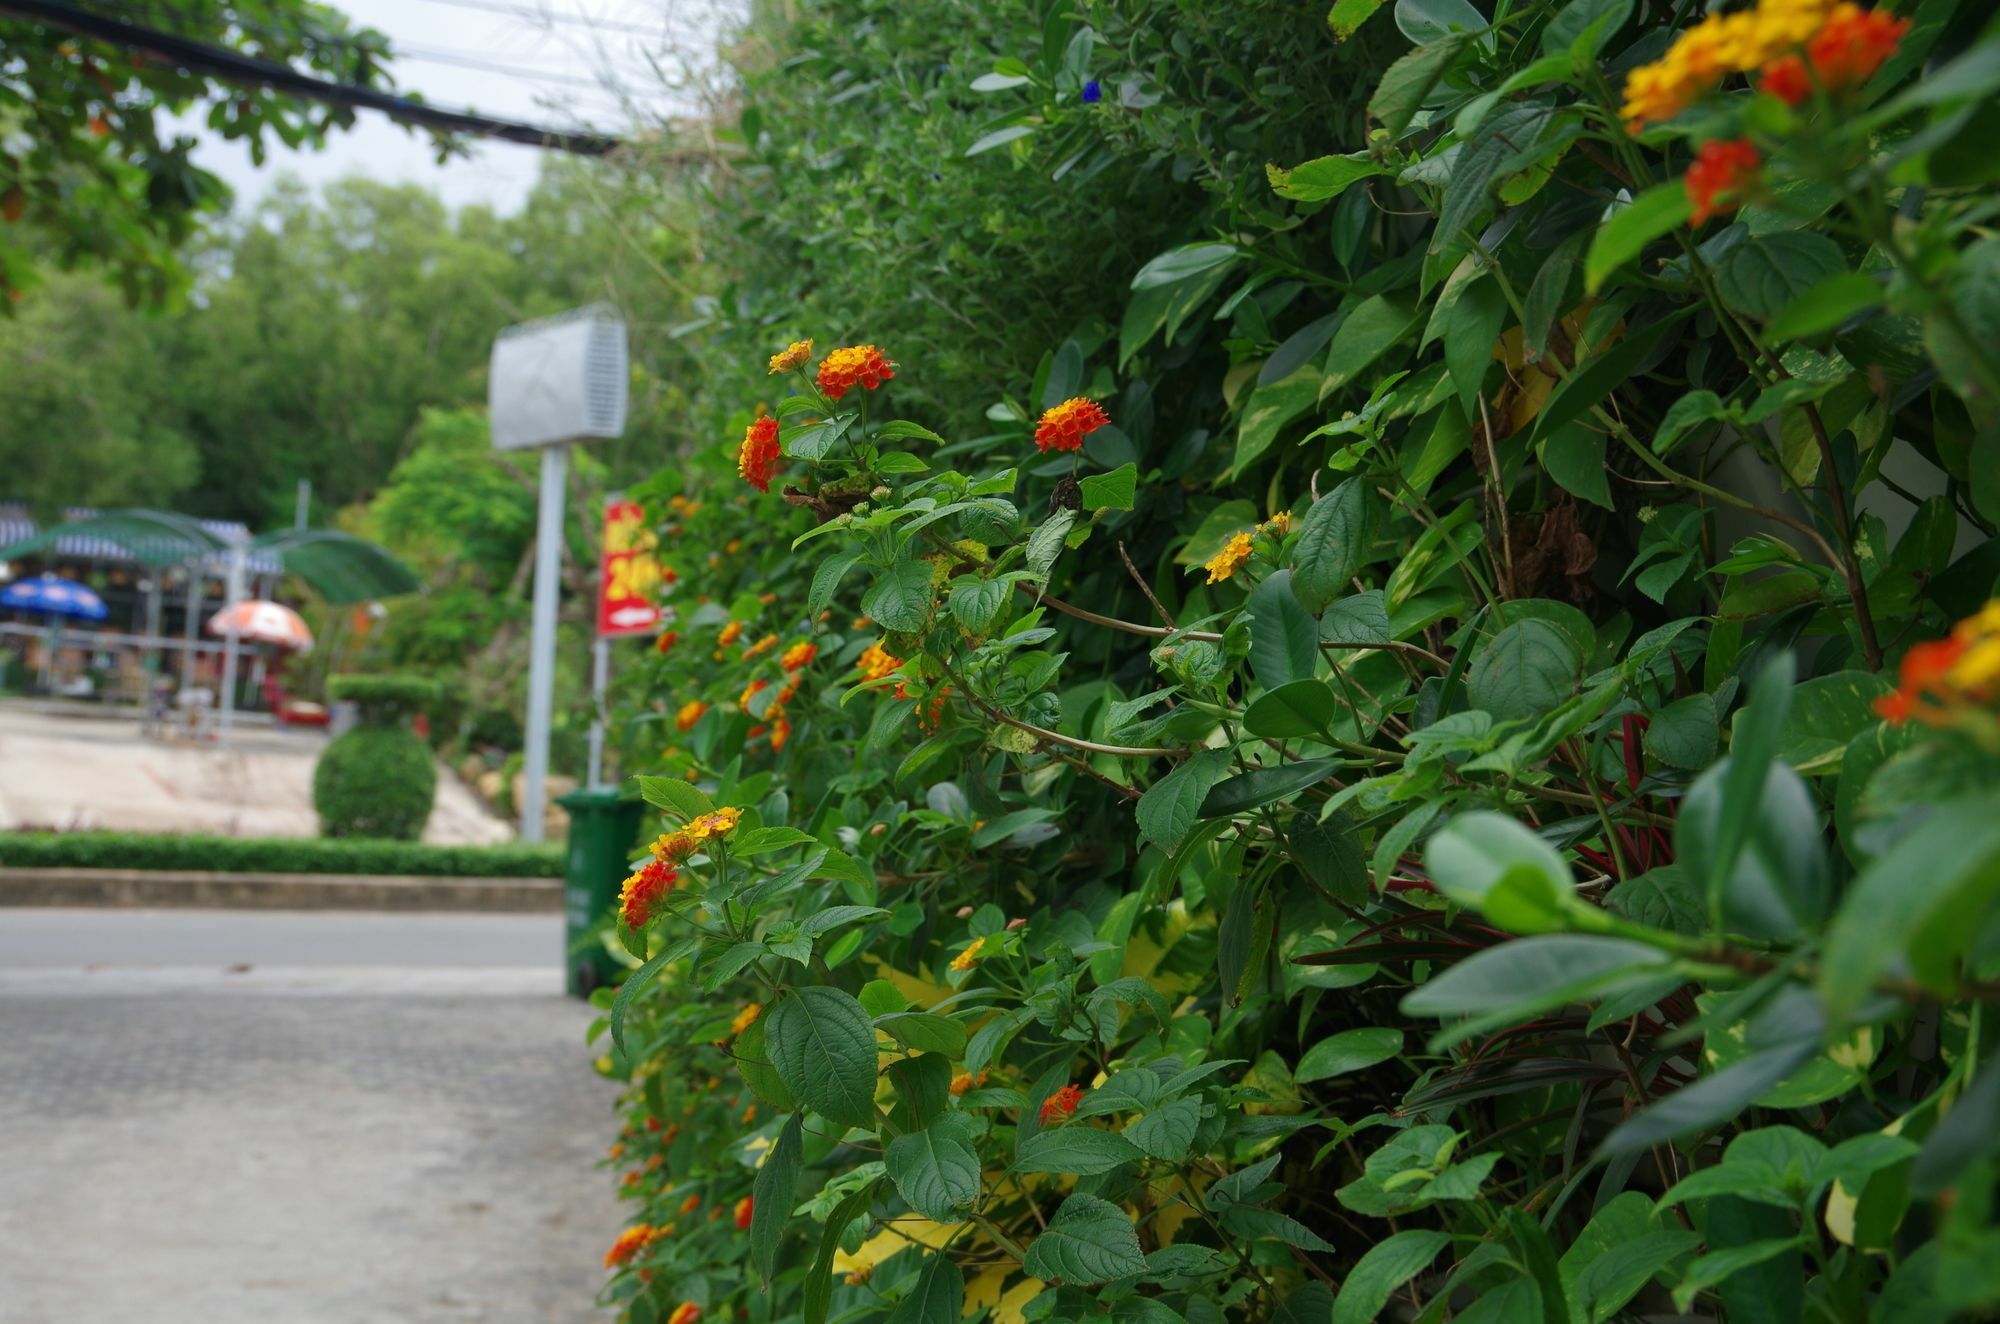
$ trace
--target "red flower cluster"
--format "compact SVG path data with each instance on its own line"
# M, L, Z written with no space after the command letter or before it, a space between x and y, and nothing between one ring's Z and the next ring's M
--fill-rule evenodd
M755 420L748 426L739 450L739 472L747 483L761 492L768 492L771 480L782 458L777 419L766 416Z
M1088 398L1076 397L1067 400L1045 411L1040 420L1035 435L1035 443L1042 452L1079 450L1087 434L1111 422L1101 406Z
M621 894L620 913L626 928L637 930L647 923L660 899L671 892L678 878L678 870L656 856L625 880Z
M1744 193L1758 177L1762 159L1749 139L1704 142L1685 175L1685 188L1692 208L1691 223L1698 227L1712 217L1732 210L1740 204Z
M1806 41L1803 56L1794 53L1781 56L1765 68L1759 87L1796 107L1810 97L1814 82L1829 93L1857 87L1872 77L1891 56L1910 27L1910 21L1879 10L1863 10L1853 4L1839 4L1823 27Z
M754 1197L746 1196L737 1202L734 1211L735 1224L739 1230L747 1230L751 1224L754 1212Z
M1041 1123L1045 1126L1068 1119L1073 1114L1083 1098L1083 1090L1074 1085L1065 1085L1054 1092L1042 1103L1039 1115Z
M677 631L669 630L659 635L655 643L656 651L662 655L669 653L677 644L680 636Z
M829 399L837 401L857 385L868 390L875 390L885 381L893 378L895 365L874 344L839 348L831 352L818 368L817 383L820 389Z

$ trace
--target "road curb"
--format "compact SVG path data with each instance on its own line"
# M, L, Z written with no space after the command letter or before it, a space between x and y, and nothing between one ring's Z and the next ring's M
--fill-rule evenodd
M551 913L562 910L563 885L554 879L423 876L318 874L13 867L0 867L0 907L142 907L240 909L443 911Z

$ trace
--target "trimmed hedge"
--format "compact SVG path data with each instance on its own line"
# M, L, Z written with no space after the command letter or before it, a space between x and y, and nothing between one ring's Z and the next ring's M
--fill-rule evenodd
M562 845L445 846L372 839L259 839L206 836L80 832L76 833L0 833L0 867L125 868L235 872L322 873L464 877L560 877L563 869Z
M434 806L437 776L429 748L404 726L365 722L333 740L321 754L314 771L313 798L323 835L330 838L362 837L416 841L420 836Z

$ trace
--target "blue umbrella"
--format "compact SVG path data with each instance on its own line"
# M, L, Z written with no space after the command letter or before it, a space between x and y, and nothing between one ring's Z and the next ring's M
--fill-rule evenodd
M107 619L108 609L99 596L87 587L52 574L44 574L37 577L16 581L0 591L0 607L44 615L73 617L95 621Z

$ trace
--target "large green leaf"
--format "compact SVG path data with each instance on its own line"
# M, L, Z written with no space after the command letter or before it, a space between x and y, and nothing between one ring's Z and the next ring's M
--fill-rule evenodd
M1249 659L1258 683L1270 690L1313 675L1318 658L1318 625L1293 592L1291 571L1282 570L1272 573L1252 591L1245 608L1250 628Z
M1256 699L1244 710L1243 729L1253 735L1280 740L1326 734L1339 714L1338 702L1326 681L1308 678L1281 685Z
M1201 803L1199 816L1206 819L1245 812L1289 797L1324 780L1339 765L1333 758L1305 760L1252 770L1217 783Z
M1120 1134L1080 1124L1037 1130L1021 1142L1014 1168L1025 1173L1068 1173L1078 1175L1096 1175L1140 1158L1142 1153L1133 1142Z
M1366 563L1372 535L1373 506L1365 480L1351 477L1315 501L1302 522L1292 549L1292 584L1294 593L1308 611L1318 615L1334 600L1349 592L1349 582Z
M1471 703L1500 720L1540 718L1573 695L1582 677L1583 659L1577 643L1566 631L1546 620L1531 617L1506 626L1482 647L1465 680Z
M1741 243L1731 250L1716 273L1718 290L1726 301L1739 310L1759 319L1772 317L1798 301L1821 282L1844 271L1845 264L1836 242L1814 231L1798 230L1765 235L1754 242Z
M1396 1290L1425 1269L1451 1240L1447 1234L1425 1228L1400 1231L1374 1244L1349 1271L1343 1281L1332 1312L1332 1324L1370 1324Z
M1566 913L1575 905L1573 881L1560 855L1534 832L1509 817L1488 811L1460 815L1432 837L1425 851L1425 865L1438 891L1455 902L1481 910L1492 922L1514 933L1541 933L1564 926Z
M1415 329L1420 314L1415 305L1403 296L1376 295L1362 302L1346 318L1335 335L1327 357L1325 381L1320 391L1322 397L1356 380L1385 352Z
M1233 469L1239 473L1256 461L1276 440L1285 426L1313 407L1320 395L1322 376L1318 366L1309 363L1299 367L1287 377L1254 389L1245 405L1239 429Z
M878 572L873 583L862 599L862 611L888 629L909 632L921 630L929 618L933 597L931 578L932 568L928 561L911 559L896 562Z
M842 1238L855 1218L863 1214L872 1200L877 1179L872 1179L845 1196L828 1218L801 1292L802 1313L806 1324L826 1324L834 1282L833 1262Z
M967 1118L960 1113L944 1113L922 1129L893 1138L884 1155L887 1174L907 1203L925 1217L941 1222L956 1220L977 1201L981 1187L981 1170Z
M1677 180L1657 186L1621 206L1593 232L1584 264L1586 292L1594 294L1610 275L1638 256L1648 242L1669 233L1687 220L1691 210L1686 185Z
M1369 101L1368 114L1382 123L1392 139L1400 136L1436 89L1467 43L1468 37L1460 33L1417 48L1400 57L1385 71Z
M777 1247L791 1212L802 1160L802 1122L800 1113L792 1113L758 1170L753 1187L752 1219L749 1234L751 1264L768 1289L772 1279Z
M927 1255L912 1287L888 1318L888 1324L957 1324L964 1311L965 1287L963 1272L945 1251L936 1251Z
M1302 1055L1293 1074L1295 1082L1303 1084L1365 1069L1396 1056L1403 1047L1403 1032L1392 1027L1366 1026L1339 1032L1316 1043Z
M1169 854L1178 850L1182 840L1202 814L1202 807L1212 788L1228 774L1229 756L1225 751L1205 750L1197 753L1177 766L1142 795L1136 808L1137 827L1146 839Z
M1048 1226L1029 1246L1022 1266L1034 1277L1075 1286L1085 1286L1144 1273L1147 1265L1133 1222L1118 1206L1095 1196L1077 1194L1067 1197L1051 1219Z
M873 1024L865 1009L849 994L827 986L809 986L792 988L769 1014L767 1041L774 1066L794 1095L819 1114L845 1126L869 1127L875 1122L876 1039Z

